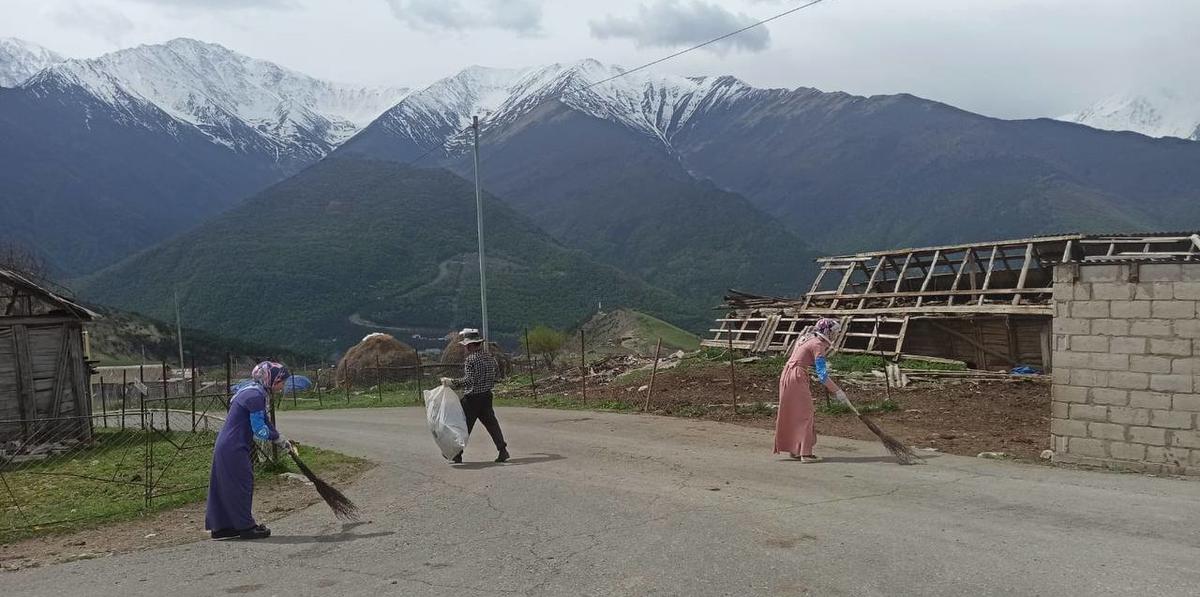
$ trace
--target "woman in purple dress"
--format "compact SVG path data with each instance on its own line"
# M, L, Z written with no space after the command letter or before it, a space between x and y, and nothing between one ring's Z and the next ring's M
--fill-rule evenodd
M271 532L263 525L257 524L252 514L254 479L252 464L253 439L269 441L286 450L295 450L290 442L275 429L267 415L272 394L280 392L290 373L287 368L278 363L265 361L256 366L251 374L252 382L238 390L232 398L225 424L218 436L215 444L207 504L206 527L213 539L259 539L269 537Z

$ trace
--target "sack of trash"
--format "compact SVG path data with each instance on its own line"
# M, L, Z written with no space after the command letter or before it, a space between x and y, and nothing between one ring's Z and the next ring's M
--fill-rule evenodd
M424 391L423 396L426 407L428 426L444 458L448 460L452 459L464 450L468 439L467 423L460 398L454 390L446 386L439 386L431 390Z

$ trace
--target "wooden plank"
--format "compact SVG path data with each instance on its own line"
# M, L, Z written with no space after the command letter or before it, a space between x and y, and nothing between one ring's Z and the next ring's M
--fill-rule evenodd
M62 415L62 401L65 379L69 373L67 369L69 346L69 337L63 329L61 334L60 347L55 361L52 366L54 373L53 382L50 399L51 401L50 416L56 418Z
M909 323L911 319L910 317L905 317L902 322L900 331L898 333L894 348L894 357L899 358L902 353L904 343L908 329Z
M1033 243L1029 243L1026 247L1024 260L1016 288L1018 290L1023 289L1027 280L1028 274L1032 260L1034 247ZM1019 305L1021 301L1021 294L1016 294L1012 300L1012 305Z
M854 267L848 268L843 276L836 293L840 296L843 294L850 279L857 268L857 264L854 264ZM835 298L830 306L836 308L836 307L840 299Z
M930 322L932 326L966 342L984 354L989 354L1014 366L1017 364L1007 357L1007 356L986 347L976 339L936 322Z
M780 314L774 314L768 318L766 323L758 331L754 342L751 349L752 352L763 352L770 343L778 326L780 319Z
M868 281L863 294L870 294L873 286L885 262L886 261L882 258L878 260L878 261ZM865 307L866 299L864 295L864 298L860 299L859 308Z
M950 289L952 291L957 291L961 279L965 269L971 260L972 252L969 250L965 252ZM947 305L953 305L954 296L952 293L947 300Z
M809 305L811 298L818 290L820 284L828 270L827 266L824 264L813 283L808 294L805 295L804 306L805 308Z
M941 254L940 250L935 252L932 262L932 264L927 273L920 289L921 293L925 293L936 269L937 263ZM916 306L920 307L923 301L923 297L918 297L917 300Z
M23 325L14 325L13 329L14 337L14 349L16 356L16 363L19 385L19 399L21 403L21 417L24 424L29 425L36 419L36 392L32 366L29 350L28 328Z
M911 253L906 256L905 262L899 272L893 292L899 292L902 284L903 284L907 271L912 259L912 255ZM896 299L893 298L889 302L889 307L894 306Z

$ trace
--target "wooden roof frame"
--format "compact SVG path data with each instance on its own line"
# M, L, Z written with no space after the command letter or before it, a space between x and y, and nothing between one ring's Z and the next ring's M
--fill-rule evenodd
M18 317L36 317L48 315L47 311L61 311L81 321L89 321L100 318L100 315L57 293L48 289L16 271L0 268L0 321ZM27 307L22 311L17 311L22 298ZM35 299L42 312L35 312L32 306Z
M725 297L726 316L717 320L718 326L709 330L714 335L701 343L706 346L734 348L759 352L786 350L801 328L823 316L843 321L842 345L848 337L867 337L867 350L842 348L847 352L902 355L904 338L912 318L1019 316L1053 317L1053 268L1061 263L1200 261L1200 232L1177 233L1117 234L1094 235L1064 234L998 241L887 250L817 258L820 269L808 292L798 298L767 297L732 291Z

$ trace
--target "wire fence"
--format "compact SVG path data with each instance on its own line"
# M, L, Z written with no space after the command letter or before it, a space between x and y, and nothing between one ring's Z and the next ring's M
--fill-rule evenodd
M150 379L143 367L123 372L119 382L97 375L90 386L92 413L80 416L0 420L0 544L47 529L68 527L82 522L142 514L204 498L208 486L213 446L228 413L230 390L238 379L248 376L253 359L228 357L224 367L198 368L194 366ZM253 456L260 467L272 459L258 450Z

